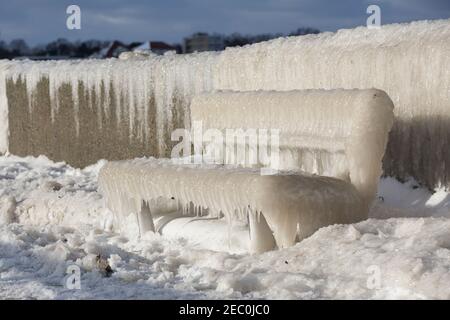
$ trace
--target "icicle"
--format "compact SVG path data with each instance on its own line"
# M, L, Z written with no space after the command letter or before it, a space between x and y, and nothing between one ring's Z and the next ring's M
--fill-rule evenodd
M8 67L7 63L1 60L0 61L0 154L6 153L9 148L9 131L8 108L8 103L6 91L6 71Z

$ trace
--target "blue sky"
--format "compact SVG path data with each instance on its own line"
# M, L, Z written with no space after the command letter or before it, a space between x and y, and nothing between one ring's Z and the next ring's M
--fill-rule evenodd
M369 4L378 4L381 8L381 24L416 20L450 18L450 0L266 0L165 0L161 1L121 0L0 0L0 40L10 41L15 38L22 38L32 45L48 42L62 37L72 40L102 39L106 40L117 39L129 42L133 41L162 40L170 43L179 42L186 36L194 32L203 31L227 34L238 32L245 34L272 33L286 33L303 26L314 27L324 31L331 31L365 24L367 18L366 9ZM66 30L66 7L71 4L79 5L82 13L82 30Z

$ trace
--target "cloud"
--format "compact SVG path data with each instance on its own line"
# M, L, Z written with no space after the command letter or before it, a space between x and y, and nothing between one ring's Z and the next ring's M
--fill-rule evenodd
M97 20L101 23L103 23L115 25L132 25L136 23L136 22L137 21L130 17L122 16L118 16L102 14L93 14L92 17Z

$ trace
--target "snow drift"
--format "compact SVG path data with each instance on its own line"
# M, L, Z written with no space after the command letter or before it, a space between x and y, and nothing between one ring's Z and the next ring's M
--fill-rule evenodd
M390 138L384 163L385 174L404 179L410 176L431 187L450 182L450 151L446 146L450 144L449 114L450 86L450 19L402 24L385 25L378 29L359 27L355 29L297 37L282 38L241 48L231 48L219 53L204 53L123 60L112 59L106 60L41 62L19 61L8 62L8 67L1 77L0 92L2 97L2 86L6 86L10 123L9 150L19 155L42 154L80 166L95 162L99 158L116 159L131 158L144 155L167 156L171 148L170 134L174 128L190 126L190 101L197 93L218 90L282 90L324 88L377 88L385 91L394 102L396 119ZM5 110L6 98L0 97L0 110ZM4 128L0 141L6 141Z

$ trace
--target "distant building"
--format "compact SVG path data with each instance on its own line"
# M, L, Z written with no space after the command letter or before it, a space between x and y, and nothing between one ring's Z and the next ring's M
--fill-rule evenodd
M119 57L120 54L124 52L137 51L148 51L160 55L171 51L176 53L180 53L181 51L179 47L169 45L166 43L159 41L147 41L143 43L139 42L134 42L128 45L122 43L122 42L116 40L111 42L108 46L104 48L90 56L92 58L104 58Z
M172 51L173 52L178 53L179 49L164 42L158 41L147 41L137 46L132 49L134 51L151 51L151 52L159 55L163 55L164 53Z
M195 33L190 37L184 38L184 52L187 53L197 52L210 51L219 51L224 49L224 40L222 36L218 35L210 35L207 33Z

